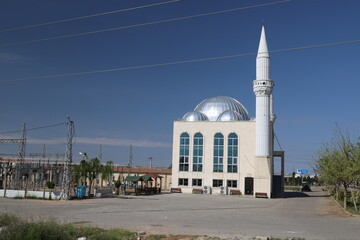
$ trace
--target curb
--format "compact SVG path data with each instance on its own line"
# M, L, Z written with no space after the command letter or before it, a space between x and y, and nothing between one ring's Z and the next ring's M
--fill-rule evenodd
M341 208L343 212L344 212L352 217L360 217L360 215L356 215L349 212L345 209L343 207L334 197L330 194L331 199Z

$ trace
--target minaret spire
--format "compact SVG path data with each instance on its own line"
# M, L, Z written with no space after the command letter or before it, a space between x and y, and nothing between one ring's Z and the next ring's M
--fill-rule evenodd
M256 96L256 156L271 157L271 149L270 138L271 134L270 118L272 113L270 112L272 107L271 106L270 97L272 93L273 86L273 82L270 78L270 57L269 55L264 26L262 26L261 34L256 62L256 80L253 81L253 89Z
M265 29L264 25L262 25L262 29L261 34L259 45L257 57L269 57L268 49L267 44L266 38Z

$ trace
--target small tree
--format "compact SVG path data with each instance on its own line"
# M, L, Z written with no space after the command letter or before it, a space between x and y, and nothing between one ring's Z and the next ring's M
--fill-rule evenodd
M360 192L355 190L353 191L351 191L351 200L353 203L356 211L359 211L358 207L357 206L357 205L360 201Z
M111 161L107 161L105 165L102 165L101 170L101 179L110 182L112 181L113 169L113 162Z
M87 177L89 180L89 186L88 195L90 196L92 184L93 182L98 176L100 172L102 167L98 158L92 158L87 164Z
M116 191L116 195L119 195L120 192L121 182L122 181L118 180L115 182Z
M335 185L335 193L338 197L338 188L343 185L344 188L344 203L343 203L345 210L347 207L347 201L348 189L351 183L352 183L358 179L360 175L360 157L359 150L360 146L359 142L355 144L351 141L349 135L343 135L339 128L338 128L334 135L333 140L329 143L325 144L323 148L319 151L318 155L318 159L316 161L316 167L320 174L323 180L330 184Z
M55 182L53 181L47 181L46 183L46 187L50 189L49 198L49 200L51 200L51 196L52 192L55 187Z

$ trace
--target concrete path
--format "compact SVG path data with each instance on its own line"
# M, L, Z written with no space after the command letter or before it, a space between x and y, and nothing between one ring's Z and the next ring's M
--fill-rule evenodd
M299 237L308 239L360 239L360 217L352 217L341 210L334 201L318 188L309 193L287 193L287 198L281 199L255 199L246 197L230 196L181 194L166 194L154 196L129 196L117 198L64 201L18 200L0 198L0 212L13 212L22 216L31 218L46 217L54 216L64 222L71 222L81 224L88 224L108 228L116 227L155 233L188 234L204 234L222 237L241 238L246 239L257 236L292 237Z

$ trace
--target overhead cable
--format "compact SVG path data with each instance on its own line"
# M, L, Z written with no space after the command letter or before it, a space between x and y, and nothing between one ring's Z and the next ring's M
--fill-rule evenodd
M113 14L123 12L135 10L145 8L157 6L181 1L183 0L172 0L170 1L169 1L158 3L140 6L124 9L117 10L89 15L71 18L54 21L38 24L31 25L20 27L13 28L2 30L0 30L0 33L7 32L9 32L21 30L33 28L50 25L56 24L73 21L84 19L86 19L96 17Z
M196 59L179 61L163 63L144 65L124 67L114 68L110 69L98 70L82 72L68 73L62 74L46 75L33 77L21 78L5 80L0 80L0 83L11 82L23 81L28 80L36 80L53 78L73 76L101 73L120 71L139 69L157 67L173 65L189 63L201 62L208 61L226 59L255 55L259 54L254 52L255 53L250 53L231 55L226 56L214 57ZM269 53L277 53L281 52L308 49L321 47L332 46L347 44L356 43L360 43L360 40L351 40L353 41L348 41L316 45L284 49L269 51Z
M277 136L274 131L274 135L277 142L281 151L283 151L283 150Z
M64 123L59 123L51 125L44 126L31 128L26 129L26 131L37 130L47 128L63 125L67 124L67 122L62 122ZM13 131L1 132L0 134L5 134L14 133L23 132L23 130L15 130Z
M21 45L40 42L61 39L75 37L94 34L106 32L126 29L144 26L152 25L156 24L176 21L195 18L200 17L218 14L231 12L248 9L277 4L294 1L292 0L283 0L275 2L274 2L255 5L225 10L194 15L174 18L162 20L150 22L131 25L124 26L98 30L86 32L58 36L27 41L11 43L4 44L0 44L0 47L5 47Z

